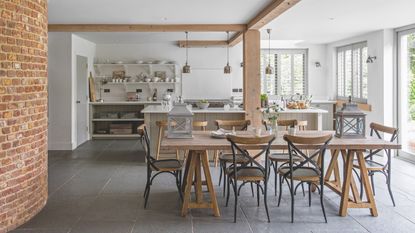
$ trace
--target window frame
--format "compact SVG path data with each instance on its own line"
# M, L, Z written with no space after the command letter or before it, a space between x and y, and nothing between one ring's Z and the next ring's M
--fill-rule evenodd
M304 88L303 95L308 95L308 73L309 75L308 66L308 48L299 48L287 49L283 48L281 49L271 49L270 51L271 55L275 55L280 54L302 54L304 57L303 72L303 76L304 82L303 80ZM274 73L273 74L274 78L274 82L277 81L274 85L276 86L274 90L275 94L270 94L266 93L267 95L272 96L281 96L281 79L276 78L281 76L280 71L280 66L278 63L280 59L275 58L275 62L272 65L274 69ZM268 64L268 60L266 60L263 67L261 67L261 86L264 77L266 76L265 72L265 68ZM295 56L291 56L291 73L294 74L294 65L293 61ZM268 49L261 49L261 54L268 55ZM292 75L291 80L291 87L293 92L294 84L294 79ZM291 94L295 95L296 93Z
M346 94L346 88L347 90L346 83L346 51L351 51L351 95L354 102L362 103L366 104L368 99L367 97L363 99L363 65L367 65L366 60L363 56L363 50L365 47L367 52L368 49L367 41L362 41L353 43L336 47L335 55L336 59L336 98L339 100L348 100L348 96L339 95L339 52L343 52L343 82L343 93ZM354 57L353 53L355 49L359 49L360 53L359 55L360 57L359 72L358 79L360 76L359 85L359 90L354 90L355 71L354 70ZM356 92L360 93L359 98L352 95ZM367 78L368 80L368 71L368 67L366 67L367 71ZM368 91L368 87L367 88L366 92ZM368 85L368 81L367 79L367 84Z

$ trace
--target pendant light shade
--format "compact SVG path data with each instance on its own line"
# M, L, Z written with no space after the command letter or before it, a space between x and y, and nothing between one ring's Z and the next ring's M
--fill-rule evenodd
M265 69L265 74L268 75L274 74L273 73L273 67L271 67L271 48L270 43L271 39L270 34L271 36L271 29L267 29L267 31L269 39L269 46L268 50L269 54L267 55L269 55L268 60L268 64Z
M232 68L229 64L229 31L227 31L227 63L225 67L224 68L224 74L230 74L232 70Z
M186 30L185 34L186 32L186 45L185 43L186 49L186 62L182 69L182 73L191 73L191 68L189 64L188 66L188 33Z

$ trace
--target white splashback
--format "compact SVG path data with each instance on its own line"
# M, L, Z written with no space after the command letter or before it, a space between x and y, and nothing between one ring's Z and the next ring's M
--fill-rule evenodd
M229 99L232 95L232 76L223 73L223 69L201 69L193 68L190 74L182 74L182 94L185 99Z

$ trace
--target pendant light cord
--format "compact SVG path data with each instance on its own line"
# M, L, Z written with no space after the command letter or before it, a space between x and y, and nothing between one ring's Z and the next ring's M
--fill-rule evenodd
M269 53L269 57L268 61L269 59L269 64L268 64L270 67L271 59L271 55L270 57L271 53L270 51L271 49L270 42L271 36L270 38L271 29L267 29L267 30L269 37L269 49L268 47Z
M186 32L186 66L188 63L188 33L186 30L185 34Z
M229 64L229 31L227 31L227 64Z

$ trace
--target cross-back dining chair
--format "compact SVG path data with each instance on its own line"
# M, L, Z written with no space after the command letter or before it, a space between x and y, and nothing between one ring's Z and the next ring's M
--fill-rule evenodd
M268 221L269 223L270 221L267 202L267 189L268 171L269 161L268 157L270 152L271 143L275 140L275 135L268 135L259 137L255 136L251 137L244 136L228 135L227 140L231 143L232 153L232 160L231 164L227 169L227 187L226 207L228 205L230 194L230 185L232 185L235 200L234 209L234 221L236 223L238 199L240 189L245 183L256 184L257 192L257 202L259 207L260 197L260 188L263 195L265 208ZM249 154L248 150L244 149L244 146L255 146L253 145L261 147L260 152L254 155ZM265 158L265 166L259 163L256 159L263 155ZM237 158L242 155L249 163L238 163ZM243 182L238 188L238 181Z
M371 183L374 196L375 195L374 174L379 172L385 176L389 194L394 207L395 203L391 187L391 149L379 149L377 150L370 150L368 154L364 157L367 170L369 175L371 179ZM398 129L396 128L390 127L375 123L370 123L370 136L374 136L380 139L384 139L381 134L390 134L390 142L395 142L398 137ZM361 176L357 173L356 169L361 169L358 163L354 161L353 169L360 181L360 198L364 197L363 196L363 184L361 180ZM384 150L386 157L386 163L377 162L373 160L373 156Z
M320 196L320 203L325 221L327 224L327 219L323 202L324 190L324 157L326 150L328 144L332 138L332 134L329 134L317 137L305 137L289 135L284 135L284 140L288 143L289 161L281 166L278 171L280 175L279 183L280 185L278 203L278 207L280 204L282 193L282 180L285 180L290 190L291 200L291 222L294 222L294 196L295 190L301 183L307 183L308 185L309 206L311 206L311 184L315 185L319 190ZM304 147L305 145L310 152L308 155L304 153ZM294 158L298 157L302 158L300 162L295 162ZM300 182L294 187L294 181ZM313 152L309 147L315 147Z
M140 136L142 144L146 153L147 175L146 188L145 186L144 196L145 200L144 207L145 209L147 206L148 200L150 193L150 189L154 179L159 175L165 173L170 174L174 176L176 180L176 184L179 194L180 198L183 200L181 189L181 184L182 164L180 160L174 159L168 159L158 160L151 155L150 145L150 141L146 126L147 125L143 124L138 127L138 133Z

